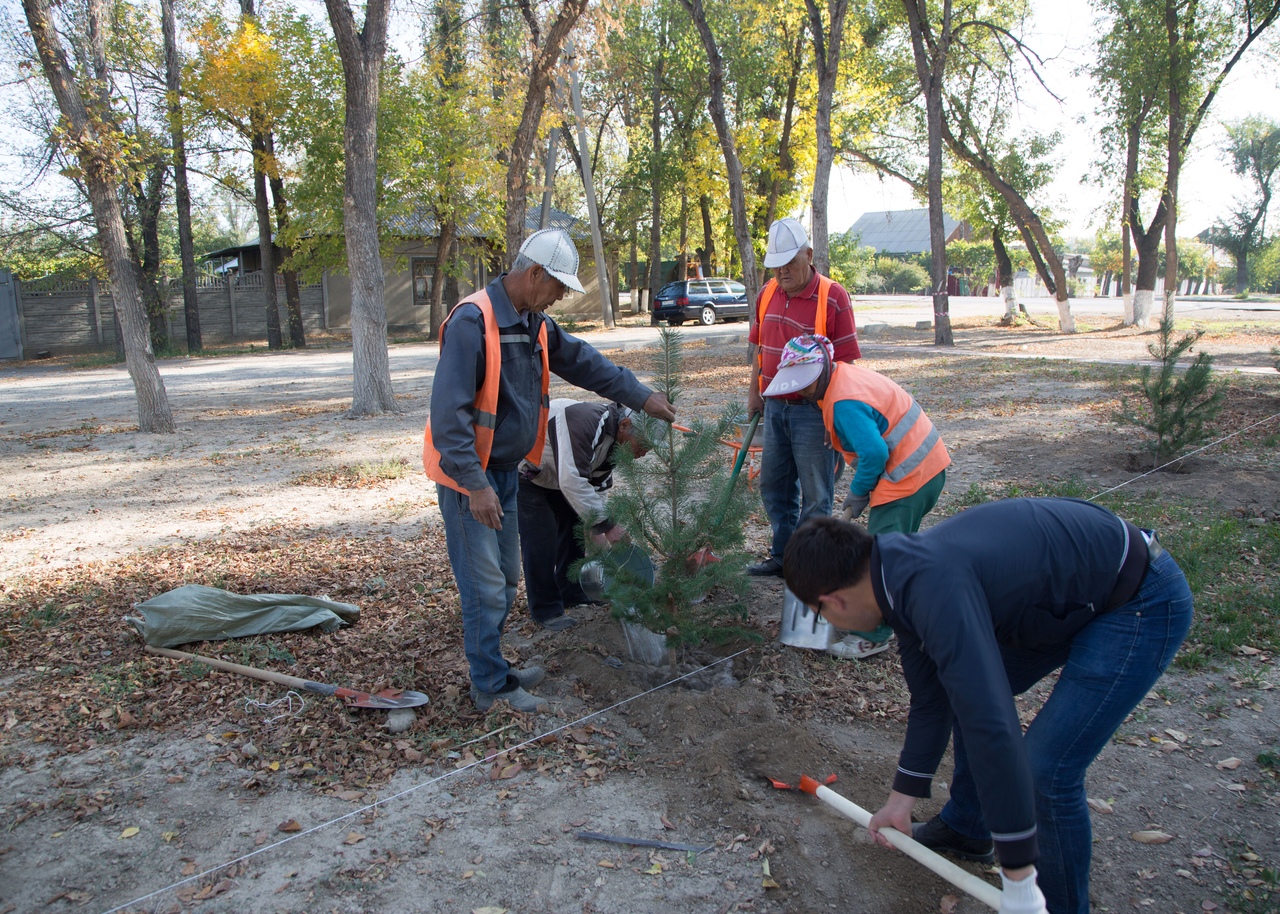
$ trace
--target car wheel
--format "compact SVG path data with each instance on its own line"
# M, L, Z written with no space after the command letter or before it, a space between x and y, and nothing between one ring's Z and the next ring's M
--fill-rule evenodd
M702 324L708 326L714 325L716 321L716 313L713 307L709 306L703 306L700 319Z

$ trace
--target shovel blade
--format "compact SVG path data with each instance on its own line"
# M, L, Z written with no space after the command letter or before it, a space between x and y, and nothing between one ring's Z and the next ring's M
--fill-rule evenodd
M341 689L336 692L350 707L390 710L416 707L429 704L429 697L422 693L410 690L388 689L375 693L360 692L353 690Z

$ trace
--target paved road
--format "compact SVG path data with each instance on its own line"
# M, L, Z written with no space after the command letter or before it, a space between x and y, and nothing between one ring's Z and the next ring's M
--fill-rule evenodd
M159 366L173 409L206 409L216 400L242 401L254 396L292 398L302 388L309 399L350 399L352 391L352 354L346 348L281 353L265 359L261 353L191 360L180 358L160 360ZM123 366L70 371L57 364L28 363L0 363L0 436L72 426L80 422L136 422L134 388ZM874 325L913 326L932 317L930 300L923 296L859 296L855 302L860 329L873 332ZM429 389L439 350L435 343L394 344L389 351L391 374L397 393L424 394ZM1249 320L1280 312L1280 303L1198 299L1179 302L1180 313L1204 319ZM583 333L582 337L600 349L633 349L652 345L659 329L644 325ZM746 322L705 326L687 323L680 329L684 338L746 345ZM986 297L952 297L951 312L954 317L998 317L1004 312L1002 299ZM1073 300L1073 312L1078 316L1119 320L1123 313L1120 299ZM1052 301L1032 298L1027 304L1032 313L1055 312Z

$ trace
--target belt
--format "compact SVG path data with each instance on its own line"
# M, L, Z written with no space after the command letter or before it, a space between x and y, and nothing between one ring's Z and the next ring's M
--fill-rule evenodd
M1123 521L1128 533L1129 548L1118 574L1116 583L1106 605L1106 611L1113 610L1134 598L1140 590L1151 562L1166 554L1154 531L1141 529L1127 521Z

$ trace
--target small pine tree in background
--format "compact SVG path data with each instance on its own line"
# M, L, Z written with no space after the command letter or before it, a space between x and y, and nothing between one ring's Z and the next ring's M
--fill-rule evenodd
M748 589L745 568L747 557L740 551L745 523L751 507L746 485L731 479L730 452L720 442L735 437L743 409L737 404L729 406L715 422L684 420L689 433L642 414L632 416L636 431L651 448L647 457L637 461L626 448L618 448L615 474L620 480L609 500L609 514L627 530L632 543L649 554L657 574L652 585L631 573L625 563L627 544L603 551L588 542L587 560L597 559L603 564L608 582L606 593L617 617L666 635L671 646L701 643L714 635L715 623L726 618L746 618L742 599ZM680 409L682 355L680 333L663 328L654 356L655 387Z
M1142 367L1140 382L1141 393L1146 402L1141 414L1125 399L1121 412L1116 414L1117 420L1146 429L1152 436L1148 446L1154 468L1164 465L1210 437L1211 433L1206 427L1220 412L1226 392L1212 380L1213 357L1201 350L1183 373L1177 370L1178 360L1203 336L1203 330L1185 334L1175 340L1172 318L1166 316L1161 321L1156 342L1148 345L1148 351L1160 364L1154 372L1151 366Z

